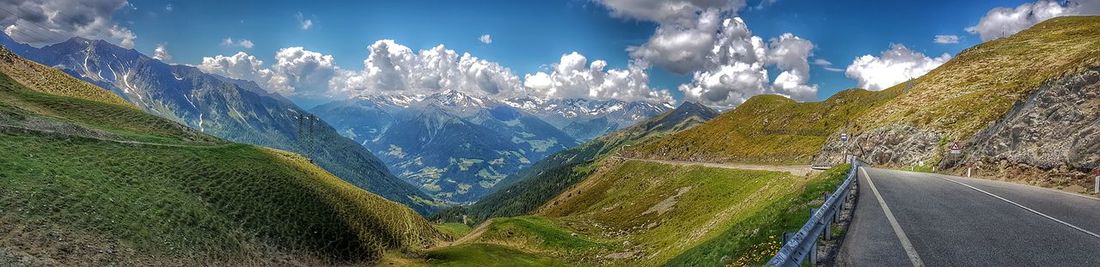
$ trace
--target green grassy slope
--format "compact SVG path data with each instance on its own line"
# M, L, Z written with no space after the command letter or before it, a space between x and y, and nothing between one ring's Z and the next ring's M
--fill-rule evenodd
M822 192L831 191L845 176L848 167L841 166L814 177L797 177L784 173L670 165L638 161L610 162L575 187L559 195L537 211L536 215L491 219L482 231L475 230L463 245L497 245L530 254L553 258L568 264L583 265L653 266L657 265L700 266L718 265L722 259L741 265L760 264L777 251L782 233L797 230L805 220L810 207L820 205Z
M740 106L696 127L627 149L622 154L628 157L696 161L783 164L800 164L809 162L818 152L830 134L850 123L856 118L866 113L873 107L879 106L901 93L901 88L877 92L855 89L843 91L822 102L811 102L799 103L785 97L774 95L759 95L751 98Z
M644 142L651 139L693 127L711 119L718 113L703 106L693 103L685 103L677 108L618 131L600 137L579 146L551 155L516 175L509 177L497 185L500 189L488 195L477 203L460 212L443 213L435 217L456 221L455 215L468 214L478 221L493 217L517 216L529 213L550 199L582 180L590 174L593 167L593 163L604 156L613 154L624 147Z
M292 153L226 142L132 108L93 97L90 101L69 96L100 95L96 87L43 90L31 90L5 75L13 68L0 67L0 166L0 236L0 255L15 255L21 264L74 265L129 265L262 264L367 262L379 259L385 250L418 250L444 237L411 209L362 190L343 181ZM43 93L71 90L63 96ZM60 86L80 81L59 82Z
M23 84L29 89L56 95L67 96L100 102L136 108L120 97L107 90L104 90L86 82L70 78L68 74L34 62L19 57L7 49L0 49L0 70L18 83Z
M485 267L498 266L504 267L535 266L570 266L565 264L558 262L551 258L513 249L506 246L490 244L469 244L443 248L429 251L425 254L425 262L418 265L443 266L453 266L457 267L470 266L481 266Z

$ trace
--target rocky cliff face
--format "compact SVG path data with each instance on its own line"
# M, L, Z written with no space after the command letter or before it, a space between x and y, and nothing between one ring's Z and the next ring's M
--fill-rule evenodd
M844 162L846 155L858 155L861 159L869 161L875 164L898 165L906 165L928 163L938 156L937 153L944 150L937 148L944 134L930 129L924 129L907 125L899 124L878 128L853 136L845 143L839 138L843 131L832 134L819 155L814 158L813 165L836 165Z
M988 173L1003 174L998 176L1015 176L1044 173L1045 180L1037 182L1058 185L1088 185L1091 181L1088 174L1090 170L1100 167L1100 67L1048 82L1023 101L1016 104L1013 109L994 125L981 131L971 139L972 148L966 149L957 164L964 167L973 167ZM946 167L954 167L955 161L947 160L941 164Z

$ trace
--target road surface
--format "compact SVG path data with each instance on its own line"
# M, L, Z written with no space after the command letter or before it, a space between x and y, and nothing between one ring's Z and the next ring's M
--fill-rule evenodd
M859 199L854 216L836 260L840 266L1100 266L1100 208L1100 199L1047 189L996 181L974 179L952 176L869 168L859 170Z

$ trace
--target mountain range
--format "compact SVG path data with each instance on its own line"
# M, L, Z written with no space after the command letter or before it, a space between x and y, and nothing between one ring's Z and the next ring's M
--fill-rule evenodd
M178 122L208 134L234 141L292 151L308 156L312 161L344 180L394 201L401 202L425 214L434 209L432 197L391 174L384 163L365 148L339 134L333 128L280 95L269 93L253 83L205 73L196 68L183 65L170 65L144 55L134 50L120 47L104 41L73 38L64 42L39 48L17 43L5 35L0 35L0 43L26 58L59 69L73 76L107 89L146 112Z

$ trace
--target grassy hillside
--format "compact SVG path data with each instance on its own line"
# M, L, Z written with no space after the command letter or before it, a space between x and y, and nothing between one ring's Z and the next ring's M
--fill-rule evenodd
M122 104L93 97L91 101L70 96L102 95L96 87L29 89L6 75L16 67L0 67L0 141L0 211L0 256L19 265L134 265L269 264L311 264L369 262L380 258L385 250L418 250L444 237L412 210L360 189L328 173L295 154L220 140ZM44 75L59 75L55 69L38 69ZM59 85L83 83L75 80L51 83ZM63 96L42 92L67 92Z
M743 104L702 125L627 149L622 154L628 157L693 161L798 164L807 163L818 153L828 137L874 107L882 105L902 92L902 87L879 92L853 89L840 92L825 101L800 103L785 97L774 95L759 95L751 98Z
M701 266L718 265L722 260L739 265L761 264L777 251L782 233L798 229L807 218L809 208L820 205L822 192L831 191L845 176L848 167L841 166L814 177L796 177L785 173L657 164L639 161L607 161L590 177L538 209L536 215L492 219L484 226L474 230L455 250L476 245L505 247L519 252L551 258L572 265L600 265L653 266L658 265ZM460 258L439 263L463 263Z
M528 214L547 201L590 175L595 162L600 158L618 151L624 147L643 142L647 140L693 127L709 120L716 116L717 112L699 104L688 102L677 108L618 131L605 135L581 145L552 155L538 162L531 167L515 175L509 177L497 185L498 189L475 204L458 212L452 211L442 213L435 217L457 222L462 214L469 214L477 221L492 217L504 217Z
M0 72L7 74L10 78L32 90L56 95L67 96L100 102L136 108L120 97L107 90L102 89L91 84L70 78L68 74L51 68L19 57L7 49L0 49Z
M912 89L886 105L878 106L858 119L858 126L863 129L871 129L892 124L907 124L923 128L930 128L944 133L944 139L965 139L1001 117L1017 102L1028 95L1042 83L1067 74L1079 72L1090 66L1100 66L1100 17L1060 17L1045 21L1009 37L990 41L965 50L945 64L914 81ZM900 89L900 85L891 90Z

